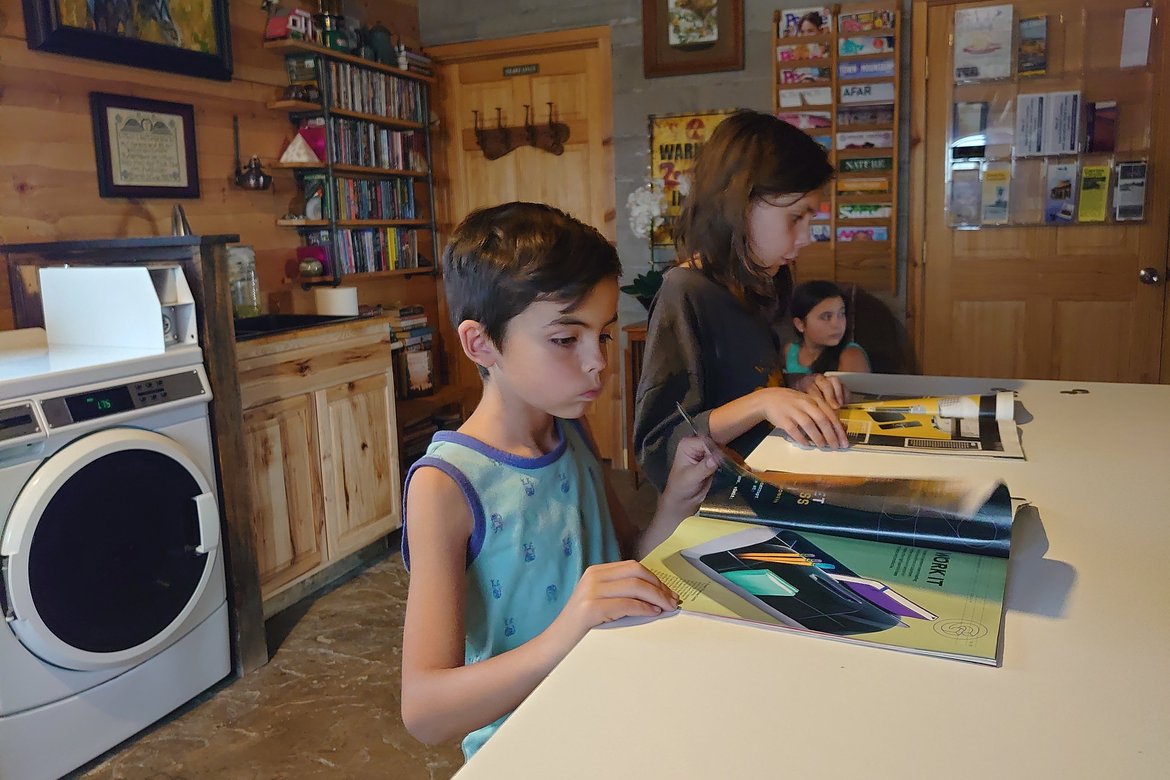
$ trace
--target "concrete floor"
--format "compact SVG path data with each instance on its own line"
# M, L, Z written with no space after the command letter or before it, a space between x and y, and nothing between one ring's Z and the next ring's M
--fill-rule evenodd
M267 665L242 679L225 681L178 711L69 776L91 780L216 778L220 780L331 778L414 780L451 777L464 763L457 743L428 748L406 733L400 718L401 639L408 579L398 552L393 553L325 592L283 611L267 622L271 659ZM655 492L644 482L636 491L627 472L611 472L612 483L632 520L645 522L654 508Z

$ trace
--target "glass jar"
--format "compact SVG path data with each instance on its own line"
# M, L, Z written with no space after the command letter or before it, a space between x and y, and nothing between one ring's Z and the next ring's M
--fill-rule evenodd
M251 246L242 245L228 247L229 283L234 317L238 319L248 317L259 316L261 311L254 250Z

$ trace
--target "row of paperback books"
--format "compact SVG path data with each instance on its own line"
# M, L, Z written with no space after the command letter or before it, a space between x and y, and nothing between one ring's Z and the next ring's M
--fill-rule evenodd
M391 130L366 121L333 117L331 123L334 132L335 146L333 158L337 163L370 167L426 172L428 168L425 149L425 139L421 132Z
M403 46L399 48L398 55L398 64L400 69L418 73L427 76L433 76L434 72L433 63L430 57L421 52L408 49Z
M416 215L413 180L402 178L371 180L344 178L336 178L335 183L337 210L337 218L341 220L370 219L415 219ZM322 216L329 218L328 203Z
M330 249L331 262L337 262L339 273L347 274L385 271L420 267L417 230L412 228L388 227L387 228L337 229L336 257L333 257L332 244L329 230L312 231L306 234L306 241L309 245L322 246Z
M333 94L333 103L336 108L424 124L426 120L424 110L423 85L416 81L402 78L343 62L330 61L327 66Z
M387 314L390 321L391 348L393 356L396 398L406 399L430 395L435 391L434 372L434 330L430 325L424 308L420 305L411 305L389 310Z

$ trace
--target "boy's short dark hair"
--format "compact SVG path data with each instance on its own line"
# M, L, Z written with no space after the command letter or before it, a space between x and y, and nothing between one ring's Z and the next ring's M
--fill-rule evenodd
M468 215L454 231L443 254L443 277L450 316L455 327L465 320L478 321L497 348L501 348L508 322L535 301L550 299L567 303L571 312L602 279L621 276L621 266L615 248L594 228L547 204L513 202L477 210Z

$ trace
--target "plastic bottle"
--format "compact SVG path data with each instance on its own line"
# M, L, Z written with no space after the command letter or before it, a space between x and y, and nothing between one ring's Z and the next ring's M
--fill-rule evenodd
M260 315L261 311L254 250L251 246L242 245L228 248L229 280L234 316L238 319Z

